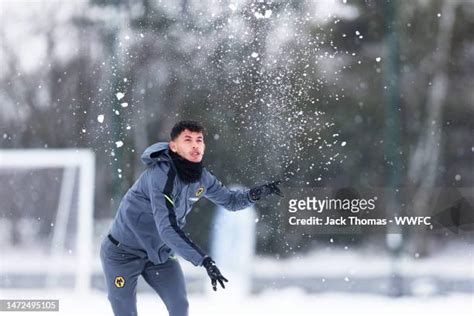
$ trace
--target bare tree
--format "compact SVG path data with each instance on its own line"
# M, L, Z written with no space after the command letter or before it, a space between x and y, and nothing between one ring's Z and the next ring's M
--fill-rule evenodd
M437 50L433 57L434 59L435 70L431 84L428 90L426 105L426 111L427 115L424 119L418 140L409 161L408 172L408 176L410 183L416 190L413 197L413 213L419 216L427 215L433 206L430 198L433 194L434 187L438 173L441 154L442 122L443 109L446 103L449 82L448 73L448 63L450 54L453 31L456 18L456 9L458 5L457 1L452 1L444 1L442 10L437 39ZM414 239L415 245L415 250L421 255L427 255L427 239L417 233L418 237Z

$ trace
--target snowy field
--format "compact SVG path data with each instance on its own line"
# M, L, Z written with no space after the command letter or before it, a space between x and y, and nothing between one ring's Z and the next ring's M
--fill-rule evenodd
M209 296L201 295L193 295L189 296L190 306L190 315L201 315L205 316L222 315L333 315L361 315L365 316L376 315L415 315L446 316L450 315L463 316L474 316L474 297L470 295L454 295L438 297L426 297L388 298L384 296L362 295L356 294L352 295L331 293L309 295L296 288L279 291L267 291L259 295L239 300L234 300L223 292L216 292ZM34 298L59 299L60 312L22 312L21 315L62 315L66 316L101 315L105 316L112 315L105 292L93 292L79 297L65 292L29 292L24 290L20 292L10 291L2 291L2 298ZM157 296L150 293L138 294L138 307L139 315L167 315L166 309Z
M299 287L291 286L277 289L271 281L259 293L239 299L233 292L237 279L232 277L227 290L204 294L198 290L190 291L190 315L364 315L427 315L432 316L441 315L470 316L474 315L474 296L473 291L443 293L441 289L433 288L433 282L421 282L438 277L457 282L474 280L474 265L472 244L466 244L453 244L425 259L405 256L400 257L399 270L403 276L422 280L414 286L410 284L416 295L396 298L380 295L348 290L336 292L330 280L346 279L356 285L366 278L387 276L390 272L390 261L387 254L366 250L323 249L306 254L300 257L278 260L268 258L256 257L253 264L253 275L261 277L260 282L264 280L308 280L304 283L320 282L319 278L327 278L327 284L314 284L323 291L309 293ZM60 299L60 313L45 312L21 313L21 315L112 315L105 291L93 290L81 296L69 291L11 289L1 288L0 299ZM160 299L152 291L138 291L138 305L139 315L167 315L166 309ZM206 290L208 283L204 271L189 264L184 260L180 260L186 277L204 280ZM8 256L12 260L3 261L3 268L11 267L15 261L18 270L22 270L20 257ZM96 266L94 270L98 273L100 268Z

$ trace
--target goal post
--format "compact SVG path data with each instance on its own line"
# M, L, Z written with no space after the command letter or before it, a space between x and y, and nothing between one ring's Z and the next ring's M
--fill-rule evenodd
M74 287L77 291L82 292L90 290L91 286L92 266L93 220L95 169L95 156L93 151L89 149L13 149L9 150L0 150L0 172L7 171L15 173L28 172L28 170L62 169L61 182L58 189L59 193L56 206L57 211L51 224L53 228L49 238L52 245L60 245L52 248L49 256L57 255L64 245L65 237L73 199L77 202L77 212L75 222L76 237L74 241L76 251L74 263L69 266L75 271L68 271L74 273ZM17 190L24 190L24 194L28 194L28 188L27 187L10 188L11 192ZM44 273L50 274L52 268L40 267L45 269ZM61 260L57 266L62 266ZM8 216L3 215L8 221ZM44 186L49 185L45 181Z

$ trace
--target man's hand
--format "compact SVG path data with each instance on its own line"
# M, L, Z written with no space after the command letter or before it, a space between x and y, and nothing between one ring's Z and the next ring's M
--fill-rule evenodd
M209 278L210 276L212 286L214 291L218 290L217 289L217 282L219 282L222 287L222 288L226 288L223 281L228 282L228 281L220 272L215 263L210 257L206 257L203 262L202 264L205 268L207 271Z
M271 194L276 194L281 197L283 197L283 194L278 185L283 181L279 180L274 182L269 183L250 189L249 193L252 201L256 201L263 197L265 197Z

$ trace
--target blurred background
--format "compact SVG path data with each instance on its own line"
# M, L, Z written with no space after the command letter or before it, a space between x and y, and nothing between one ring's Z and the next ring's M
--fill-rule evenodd
M473 213L474 159L474 0L306 0L302 1L238 0L173 1L149 0L0 0L0 245L1 297L35 296L38 289L50 288L54 295L62 297L55 289L78 287L77 275L90 276L81 295L94 303L83 305L75 295L64 297L62 305L69 315L84 308L110 315L98 258L98 247L115 214L120 199L145 168L139 158L144 149L155 142L168 140L171 127L180 119L200 120L206 129L205 165L227 185L251 186L277 179L291 170L292 176L285 187L337 188L352 187L409 188L417 200L413 214L429 215L434 205L429 190L456 190L459 209ZM314 315L315 311L364 313L426 311L441 315L457 310L461 316L474 314L474 243L472 225L465 229L450 229L434 235L405 230L392 234L365 232L361 234L291 234L282 229L278 199L270 199L257 205L236 235L238 239L250 235L248 269L240 270L250 281L243 298L248 303L232 310L237 314L259 315L278 314ZM222 213L212 203L202 200L188 217L186 229L194 241L208 251L213 249L216 214ZM222 314L220 307L225 294L208 301L206 273L182 261L196 314ZM144 298L138 311L163 310L160 302L143 284L138 287ZM73 268L87 248L93 254L85 260L93 263L81 274ZM81 150L86 163L56 149ZM400 206L395 194L387 208L395 212ZM53 264L72 268L57 274ZM88 214L80 216L82 208L91 200ZM293 304L274 302L278 296Z

